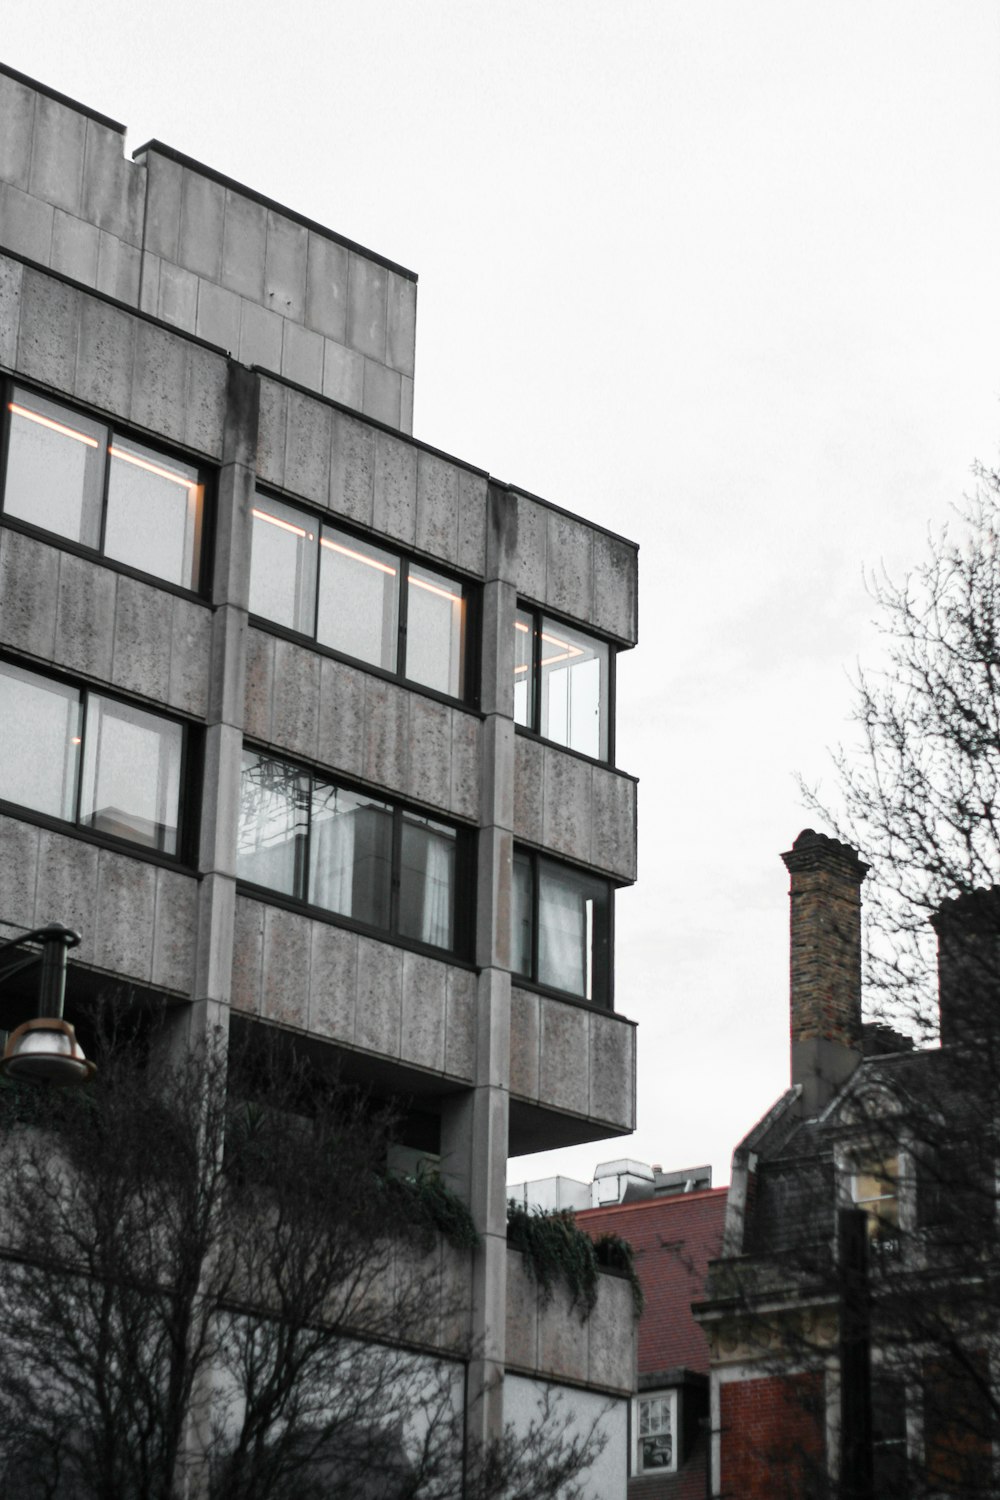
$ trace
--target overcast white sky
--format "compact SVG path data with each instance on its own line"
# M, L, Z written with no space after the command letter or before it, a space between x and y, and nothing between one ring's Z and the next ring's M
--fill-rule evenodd
M3 60L128 125L128 151L153 136L419 272L415 435L640 541L641 646L619 660L619 764L640 776L640 884L617 901L617 1008L639 1022L639 1129L635 1138L512 1162L512 1177L590 1176L596 1162L627 1154L671 1168L711 1161L724 1183L733 1146L787 1084L787 881L779 856L806 822L792 773L827 776L826 748L848 733L851 669L876 651L861 569L884 560L899 570L920 556L927 531L970 486L971 462L996 460L1000 423L1000 5L990 0L489 0L160 0L154 7L129 0L5 5Z

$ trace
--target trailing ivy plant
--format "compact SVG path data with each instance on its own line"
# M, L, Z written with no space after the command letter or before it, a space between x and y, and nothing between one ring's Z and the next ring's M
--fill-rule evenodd
M397 1194L403 1206L417 1223L439 1232L457 1249L474 1249L478 1247L480 1239L469 1209L463 1201L436 1171L421 1170L415 1175L391 1176L385 1180L390 1191Z
M524 1254L527 1269L542 1291L544 1302L551 1300L556 1280L561 1281L569 1291L571 1306L579 1308L581 1320L588 1318L597 1300L599 1269L606 1269L625 1276L631 1285L635 1316L639 1317L643 1306L643 1296L630 1245L615 1234L603 1234L596 1242L576 1225L573 1210L561 1210L547 1213L539 1208L527 1208L510 1199L508 1205L508 1245Z

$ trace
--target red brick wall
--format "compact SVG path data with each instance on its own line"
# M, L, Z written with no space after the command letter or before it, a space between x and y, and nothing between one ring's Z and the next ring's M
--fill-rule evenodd
M721 1385L721 1494L731 1500L819 1500L825 1493L825 1403L823 1374L817 1373L736 1381Z

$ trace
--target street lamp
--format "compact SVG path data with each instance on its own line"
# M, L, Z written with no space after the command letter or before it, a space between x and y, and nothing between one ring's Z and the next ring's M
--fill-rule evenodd
M5 1077L62 1085L89 1082L96 1070L94 1064L87 1060L72 1025L63 1019L67 955L69 949L80 944L80 935L58 922L53 922L0 945L0 956L26 942L35 941L41 944L41 954L33 952L0 970L1 980L36 963L41 963L38 1017L17 1027L9 1036L0 1065L0 1071Z

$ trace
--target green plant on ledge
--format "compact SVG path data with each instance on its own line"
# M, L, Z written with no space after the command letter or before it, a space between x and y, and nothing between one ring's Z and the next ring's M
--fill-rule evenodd
M599 1269L607 1269L625 1276L631 1284L635 1317L642 1312L643 1296L634 1265L631 1246L617 1235L605 1234L596 1243L577 1226L571 1209L546 1213L539 1209L530 1209L510 1200L508 1204L507 1234L509 1247L524 1254L527 1270L542 1290L544 1302L551 1300L556 1280L560 1280L568 1289L572 1307L578 1307L582 1321L589 1317L597 1300Z

